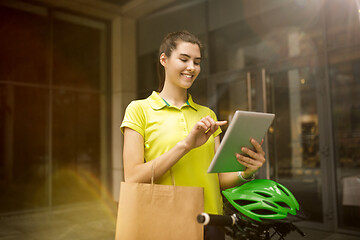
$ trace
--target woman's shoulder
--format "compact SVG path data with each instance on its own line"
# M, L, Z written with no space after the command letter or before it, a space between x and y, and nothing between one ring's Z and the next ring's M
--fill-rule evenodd
M135 123L140 125L145 122L147 114L146 111L147 108L146 105L147 104L146 99L138 99L130 102L126 108L124 117L123 122L121 126L125 126L130 123L132 124Z
M198 103L194 102L192 97L193 96L189 95L188 102L188 104L198 111L202 112L211 113L215 114L213 110L209 107Z
M192 103L193 107L196 109L198 114L204 116L210 116L214 119L217 119L216 114L210 107L195 103Z
M137 100L132 100L129 104L128 106L134 107L135 106L141 106L146 104L146 99L135 99Z
M188 104L198 111L205 112L203 111L208 112L214 112L210 107L197 103L193 100L193 98L191 94L189 94L188 97Z
M201 106L201 110L204 111L205 111L209 113L209 115L214 116L216 115L214 111L215 110L213 110L209 107L201 105L199 106Z
M133 100L128 104L127 109L128 110L137 110L137 111L142 109L146 109L146 105L148 105L148 103L147 98L143 99L139 99Z

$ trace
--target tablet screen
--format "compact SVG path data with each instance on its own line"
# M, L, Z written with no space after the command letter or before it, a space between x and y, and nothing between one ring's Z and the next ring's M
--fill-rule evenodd
M243 111L236 111L223 138L211 163L208 169L208 173L231 172L242 171L245 167L238 162L235 155L237 153L242 154L241 147L253 148L252 144L250 143L250 139L253 138L260 143L265 136L275 116L275 115L270 113L266 113Z

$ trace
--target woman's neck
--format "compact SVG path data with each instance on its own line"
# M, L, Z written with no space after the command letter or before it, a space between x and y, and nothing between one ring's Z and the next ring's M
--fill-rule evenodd
M159 94L160 98L161 97L169 103L174 106L181 107L186 103L188 97L187 94L187 89L178 88L170 87L165 85L163 89Z

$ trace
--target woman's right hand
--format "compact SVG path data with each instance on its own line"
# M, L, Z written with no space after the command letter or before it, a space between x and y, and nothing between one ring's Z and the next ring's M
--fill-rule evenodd
M218 128L219 127L227 124L227 121L215 121L212 117L208 116L203 118L198 122L197 122L190 132L187 137L183 140L185 145L188 150L199 147L205 143L206 143L209 138Z

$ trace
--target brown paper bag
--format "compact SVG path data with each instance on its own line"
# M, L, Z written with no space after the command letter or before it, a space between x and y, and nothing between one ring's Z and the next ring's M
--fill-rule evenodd
M204 211L204 205L203 188L197 187L189 187L152 184L134 183L122 182L121 184L116 229L116 240L175 240L179 239L194 240L203 240L203 226L197 223L196 216Z

